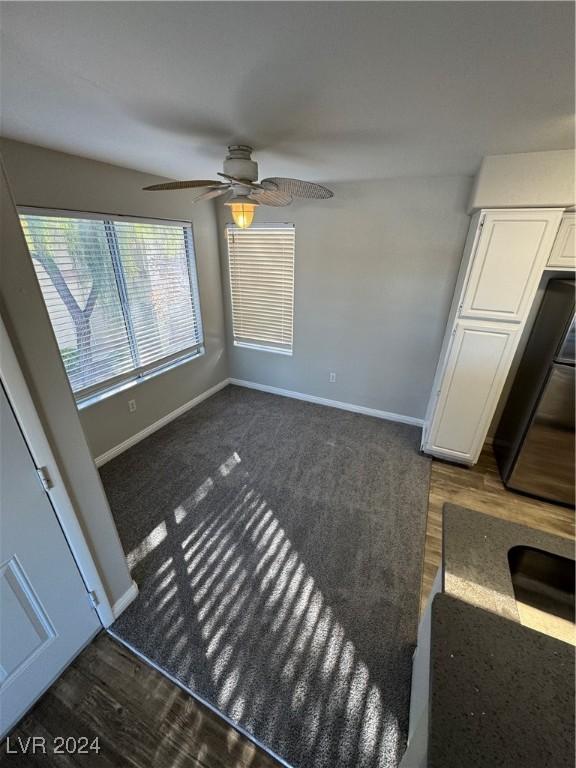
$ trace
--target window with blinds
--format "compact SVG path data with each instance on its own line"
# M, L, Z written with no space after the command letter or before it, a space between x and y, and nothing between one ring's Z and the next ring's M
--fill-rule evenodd
M292 224L253 226L247 229L240 229L231 225L227 227L227 236L234 344L292 355L293 334L295 229Z
M140 378L203 351L203 339L192 232L188 223L106 218L85 214L49 213L33 209L20 209L20 219L43 296L67 373L77 399L83 399L128 381Z

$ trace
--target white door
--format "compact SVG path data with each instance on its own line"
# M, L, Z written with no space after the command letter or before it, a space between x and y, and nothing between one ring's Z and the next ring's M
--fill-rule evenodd
M423 443L423 450L438 456L471 464L475 463L482 447L484 438L502 390L519 337L519 327L512 324L468 320L457 322L436 397L432 418Z
M58 676L79 651L93 638L101 626L48 497L43 487L3 387L0 385L0 735L4 735Z

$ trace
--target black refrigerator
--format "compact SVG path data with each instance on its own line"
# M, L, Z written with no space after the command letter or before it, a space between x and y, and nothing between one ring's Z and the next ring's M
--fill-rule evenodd
M494 440L494 449L503 481L508 488L562 504L574 505L575 497L575 280L555 279L549 282L502 415Z

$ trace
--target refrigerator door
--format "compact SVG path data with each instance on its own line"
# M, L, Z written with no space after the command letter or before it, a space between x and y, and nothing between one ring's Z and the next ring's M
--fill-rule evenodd
M575 371L573 366L554 363L514 466L506 484L509 488L518 490L550 500L573 505L575 497L574 480L575 440L575 412L574 397Z
M576 330L576 318L574 316L559 350L556 360L557 362L575 365L575 352Z
M565 355L570 360L570 336L569 330L575 314L575 280L553 279L548 282L540 307L523 354L494 438L494 449L503 481L508 483L524 439L554 363L565 361L558 358L560 354Z

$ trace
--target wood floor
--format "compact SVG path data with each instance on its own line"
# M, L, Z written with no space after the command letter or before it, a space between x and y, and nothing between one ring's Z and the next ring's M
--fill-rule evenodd
M575 532L575 520L574 511L568 508L538 500L524 495L508 491L502 483L492 448L486 447L476 465L469 468L435 460L432 463L428 513L421 594L421 612L424 607L441 560L442 536L442 510L444 503L448 502L557 535L573 539Z
M197 702L163 675L142 661L103 631L63 674L28 714L9 738L11 751L19 748L18 737L24 745L29 736L45 737L47 754L27 755L7 753L7 740L0 746L0 763L13 768L57 767L136 768L277 768L278 764L205 707ZM98 736L100 749L98 754L92 751L85 754L53 754L54 737L58 737L87 737L89 746Z
M27 715L10 737L12 748L18 747L17 737L42 736L46 737L47 755L6 754L7 741L0 746L0 760L15 768L41 766L83 766L145 768L271 768L278 764L210 711L103 632L78 658ZM492 452L488 449L475 467L469 469L433 460L432 469L421 597L421 605L425 602L441 558L441 517L443 504L447 501L567 537L574 536L574 516L571 510L509 492L502 485ZM89 744L98 735L100 742L100 754L54 755L51 751L54 736L88 737Z

